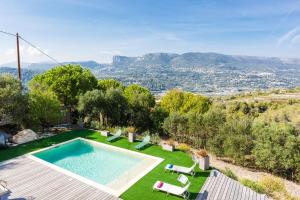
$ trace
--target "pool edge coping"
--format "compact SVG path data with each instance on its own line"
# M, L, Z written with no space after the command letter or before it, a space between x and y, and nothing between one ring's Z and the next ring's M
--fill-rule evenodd
M96 188L109 193L117 197L119 197L131 187L141 179L147 174L150 172L162 162L165 160L162 158L146 154L119 147L101 142L96 141L80 137L77 137L70 140L65 141L60 143L51 145L51 146L36 150L37 151L30 152L24 155L23 156L27 157L33 160L49 167L66 175L76 179L92 186ZM76 140L82 140L96 145L105 146L105 147L120 151L126 152L132 154L138 155L138 156L150 158L155 160L151 165L147 167L139 173L125 185L118 190L115 190L105 185L101 184L89 179L82 176L76 174L70 171L51 163L41 159L33 155L33 154L54 148L61 145L75 141Z

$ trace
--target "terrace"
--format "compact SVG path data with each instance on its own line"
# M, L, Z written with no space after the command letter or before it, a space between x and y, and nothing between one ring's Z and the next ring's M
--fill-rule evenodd
M104 189L97 188L90 184L49 167L32 159L25 154L56 144L79 137L107 144L106 137L100 136L99 132L88 130L81 131L73 131L55 135L55 136L34 141L1 151L0 160L5 162L0 163L0 178L6 180L11 191L10 198L17 199L119 199L117 198L126 199L182 199L183 198L152 190L153 185L158 179L169 183L176 184L178 175L179 174L164 172L164 168L166 164L171 163L184 166L191 166L193 162L190 155L181 151L170 152L162 150L161 146L151 145L139 152L145 154L161 158L164 160L119 196L112 194ZM266 196L258 194L234 181L214 170L202 171L197 167L195 176L187 176L192 185L188 189L190 193L190 199L219 199L231 196L237 199L266 199ZM124 137L110 144L114 146L133 151L137 151L134 147L138 142L130 143Z

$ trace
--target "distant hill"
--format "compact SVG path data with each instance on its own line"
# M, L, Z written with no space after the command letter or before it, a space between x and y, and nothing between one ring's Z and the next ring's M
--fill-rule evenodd
M99 78L114 78L119 80L126 84L138 83L150 88L154 93L159 93L172 88L181 88L185 90L213 95L220 94L236 93L240 91L275 88L294 87L300 85L300 59L285 59L273 57L263 57L245 56L227 55L215 53L208 53L191 52L183 54L163 53L151 53L136 57L118 56L114 56L111 64L103 64L93 61L65 62L61 64L78 64L89 69ZM26 81L30 80L33 75L49 69L57 65L52 63L43 62L41 63L22 63L23 71ZM0 72L13 72L12 68L17 65L13 63L9 63L1 66L10 68L1 68Z
M21 72L22 82L25 83L26 83L33 78L36 74L41 73L39 72L34 70L24 69ZM0 74L6 73L14 75L16 77L18 76L18 72L17 68L1 67L0 68Z
M114 56L112 66L120 67L121 66L161 66L177 68L199 68L203 67L222 68L233 68L242 70L251 69L260 69L262 68L267 69L278 68L295 67L300 68L300 59L284 59L273 57L265 57L243 56L236 56L228 55L213 53L207 53L192 52L188 53L181 54L161 53L152 53L137 57Z
M22 68L25 69L39 71L44 71L52 68L58 65L58 64L51 62L42 62L38 63L21 63ZM60 64L77 64L87 68L93 69L96 68L101 68L102 65L103 67L103 64L100 64L94 61L81 61L77 62L73 61L71 62L63 62ZM14 63L8 63L0 65L0 69L2 67L12 68L16 68L18 64Z

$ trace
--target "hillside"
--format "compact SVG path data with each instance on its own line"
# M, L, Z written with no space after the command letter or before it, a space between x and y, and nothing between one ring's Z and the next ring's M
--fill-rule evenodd
M237 56L212 53L203 53L191 52L182 54L164 53L150 53L138 57L114 56L111 64L101 64L94 61L70 62L65 62L62 64L78 64L90 69L95 74L97 78L114 78L119 80L126 85L133 83L137 83L150 88L153 93L161 93L172 88L181 88L192 92L201 93L208 95L218 95L231 94L243 91L263 90L273 88L292 88L300 85L300 59L288 59L261 57L245 56ZM24 63L22 66L26 69L31 70L35 73L39 73L50 68L55 66L55 64L42 62L44 63ZM1 65L7 67L13 67L17 65L10 63L10 64ZM1 72L8 72L13 69L2 68ZM29 80L30 76L24 79Z

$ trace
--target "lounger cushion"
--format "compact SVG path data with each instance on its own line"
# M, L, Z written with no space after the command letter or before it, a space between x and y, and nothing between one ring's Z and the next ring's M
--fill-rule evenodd
M159 182L157 186L157 188L161 188L162 187L164 183L163 182Z
M173 168L173 164L169 164L168 163L167 168L172 169Z

